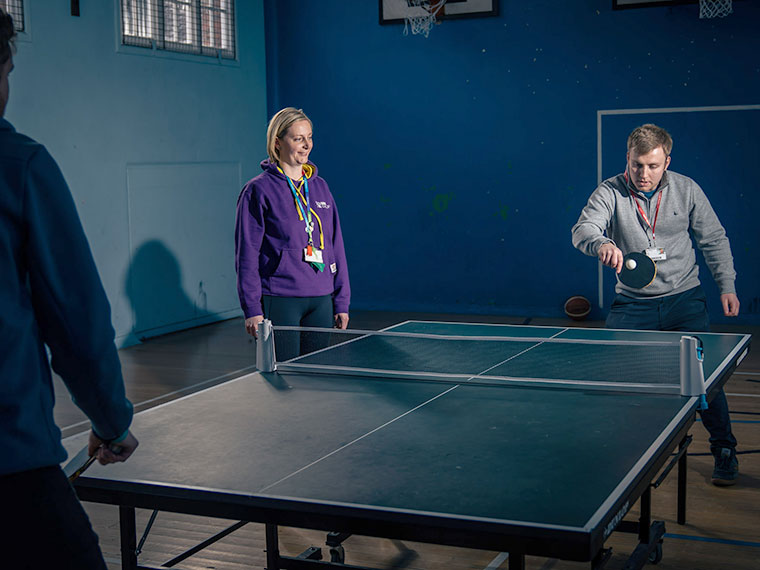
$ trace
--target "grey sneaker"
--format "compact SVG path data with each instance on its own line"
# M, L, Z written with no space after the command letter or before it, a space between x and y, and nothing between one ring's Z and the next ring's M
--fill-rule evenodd
M738 459L737 461L735 450L731 448L719 448L714 451L715 461L715 465L712 477L712 483L717 486L730 486L735 484L738 473Z

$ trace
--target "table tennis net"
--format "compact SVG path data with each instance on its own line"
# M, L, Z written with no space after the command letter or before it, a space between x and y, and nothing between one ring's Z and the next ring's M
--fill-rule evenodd
M340 330L303 327L274 327L273 332L276 370L280 372L298 372L376 378L387 378L475 385L512 386L542 386L571 389L587 389L676 394L681 392L680 341L606 341L584 339L454 335L390 331Z

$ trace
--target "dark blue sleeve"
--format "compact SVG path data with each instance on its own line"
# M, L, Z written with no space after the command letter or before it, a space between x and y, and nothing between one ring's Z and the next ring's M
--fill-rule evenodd
M76 404L91 420L94 431L102 438L108 440L117 438L129 427L133 412L131 403L126 399L120 363L114 341L114 331L111 323L110 306L101 282L71 194L59 168L47 151L43 148L29 160L23 206L25 227L24 248L29 274L29 286L35 314L44 341L50 350L53 370L62 377Z

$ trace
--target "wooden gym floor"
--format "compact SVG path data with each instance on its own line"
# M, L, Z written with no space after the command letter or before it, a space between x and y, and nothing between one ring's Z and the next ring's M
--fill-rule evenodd
M667 530L660 570L758 570L760 557L760 327L715 326L714 331L754 333L755 346L726 385L734 432L739 442L740 474L736 486L721 489L710 484L712 464L706 432L698 422L692 431L695 440L690 447L687 500L687 524L681 527L675 522L676 498L674 473L653 494L653 518L665 520ZM242 319L234 319L159 337L120 351L128 397L139 411L254 371L255 346L244 333ZM346 563L367 565L381 569L398 567L397 562L406 554L406 569L483 569L506 568L508 563L501 553L352 536L345 543ZM160 512L142 550L141 563L158 566L231 524L232 522ZM179 564L176 568L233 570L265 567L264 525L249 524L211 547ZM497 322L527 325L526 318L438 314L353 312L351 328L380 328L408 319ZM118 508L85 503L110 569L120 568ZM56 420L65 438L90 428L82 413L74 406L60 380L56 379ZM311 546L324 546L325 533L295 529L281 529L281 552L294 556ZM613 534L607 545L613 547L613 556L605 568L619 570L635 546L635 536ZM555 570L589 568L590 565L529 556L526 561L528 569ZM532 325L600 327L602 322L577 322L564 319L529 319ZM142 532L150 514L147 510L138 514L138 533ZM636 518L635 507L627 517Z

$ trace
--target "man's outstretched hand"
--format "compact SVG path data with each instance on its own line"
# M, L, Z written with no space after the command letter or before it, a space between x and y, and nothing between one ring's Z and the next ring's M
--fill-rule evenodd
M620 273L623 267L624 256L621 250L611 242L607 242L600 247L598 251L598 258L604 265L615 268L616 273Z

